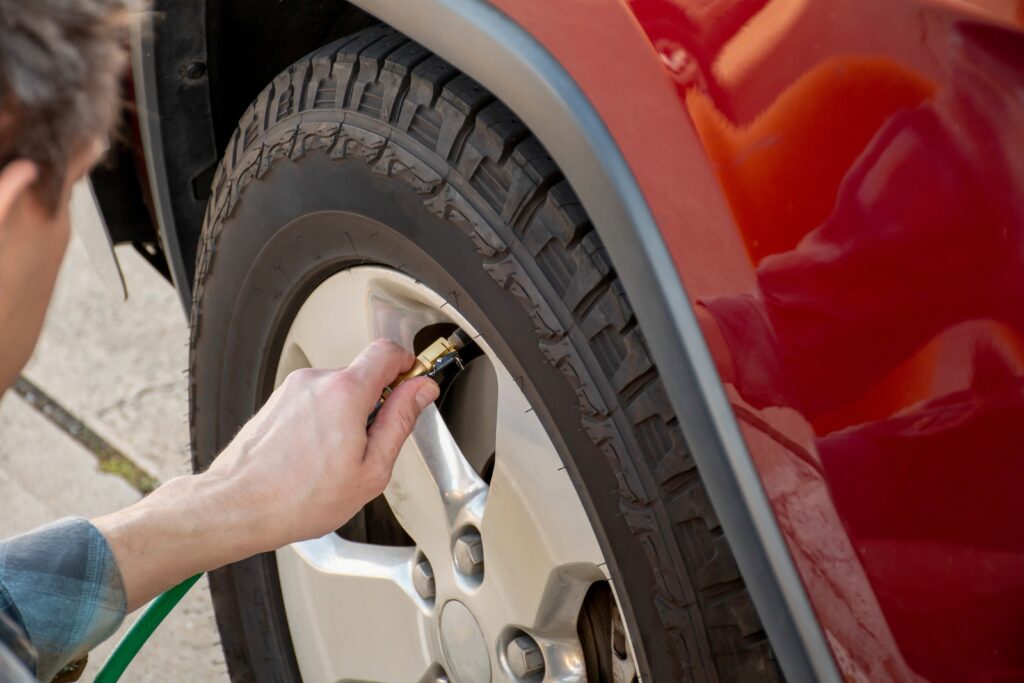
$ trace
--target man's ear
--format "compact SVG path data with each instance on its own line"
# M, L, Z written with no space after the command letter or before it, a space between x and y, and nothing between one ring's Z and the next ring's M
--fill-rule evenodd
M32 162L25 160L16 160L6 165L0 172L0 226L5 222L12 208L18 199L31 185L35 180L38 174L37 166Z

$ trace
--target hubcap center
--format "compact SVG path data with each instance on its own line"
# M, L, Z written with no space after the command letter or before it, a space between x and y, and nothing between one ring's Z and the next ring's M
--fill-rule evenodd
M453 600L446 603L442 611L440 622L441 641L449 666L449 672L454 683L467 683L490 680L490 660L486 641L477 621L468 608L461 602Z

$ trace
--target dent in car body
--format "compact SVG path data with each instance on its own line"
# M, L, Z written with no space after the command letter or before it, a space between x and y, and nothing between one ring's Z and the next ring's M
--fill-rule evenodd
M866 680L954 680L1024 676L1024 532L1024 497L1018 492L1024 473L1024 231L1024 3L1013 0L634 0L623 2L494 0L494 4L534 35L565 66L597 108L640 184L695 307L743 433L838 664L848 678Z

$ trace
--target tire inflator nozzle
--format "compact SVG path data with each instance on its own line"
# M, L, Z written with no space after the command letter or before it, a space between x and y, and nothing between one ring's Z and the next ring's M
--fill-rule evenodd
M400 375L389 385L384 389L379 400L367 420L367 428L371 425L384 402L393 391L404 382L416 377L425 376L433 378L454 364L460 371L464 366L458 352L465 347L469 341L469 337L461 330L457 330L448 337L440 337L418 354L411 369Z

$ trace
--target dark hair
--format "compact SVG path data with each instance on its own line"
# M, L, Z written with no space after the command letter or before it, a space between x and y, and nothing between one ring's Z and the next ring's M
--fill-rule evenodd
M142 8L140 0L0 0L0 167L18 158L30 159L39 166L40 174L35 186L36 194L51 211L56 211L69 159L91 139L106 138L117 119L120 106L119 86L127 58L128 26Z

